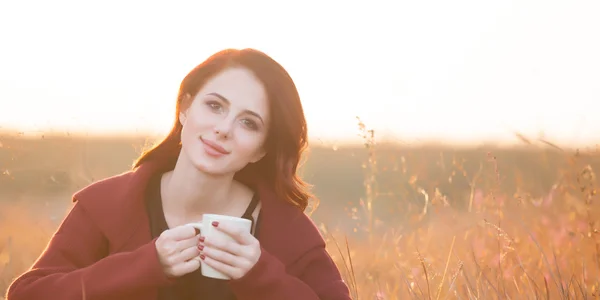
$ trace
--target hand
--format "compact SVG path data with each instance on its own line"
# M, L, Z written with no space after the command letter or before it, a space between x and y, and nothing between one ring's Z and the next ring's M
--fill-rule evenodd
M201 253L198 247L199 237L199 230L189 225L183 225L165 231L159 236L155 243L160 262L167 277L178 277L197 270L200 266L199 260L193 259Z
M202 250L200 257L207 265L235 280L244 276L258 261L261 255L261 250L259 241L249 232L237 227L229 226L225 223L221 224L217 222L213 222L213 226L217 229L232 237L234 242L227 241L211 240L204 237L200 237L200 242L198 247Z

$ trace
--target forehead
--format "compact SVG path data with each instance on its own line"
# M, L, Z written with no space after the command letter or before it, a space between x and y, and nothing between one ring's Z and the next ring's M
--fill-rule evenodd
M206 82L202 89L199 91L198 96L203 96L210 93L217 93L228 99L232 106L242 109L246 109L254 111L264 116L267 112L268 106L268 101L266 92L263 85L260 81L250 70L243 68L228 68Z

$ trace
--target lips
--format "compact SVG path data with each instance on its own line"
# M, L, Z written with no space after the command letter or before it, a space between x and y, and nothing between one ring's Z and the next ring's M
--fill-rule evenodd
M206 139L200 137L200 139L210 152L215 152L219 154L224 155L231 153L224 148L216 143Z

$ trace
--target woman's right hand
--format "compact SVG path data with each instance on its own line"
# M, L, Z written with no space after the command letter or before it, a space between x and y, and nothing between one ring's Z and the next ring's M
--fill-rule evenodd
M165 230L157 239L155 244L158 254L159 260L167 277L179 277L197 270L200 266L199 259L194 259L201 253L198 247L199 241L199 230L189 225L183 225L171 229Z

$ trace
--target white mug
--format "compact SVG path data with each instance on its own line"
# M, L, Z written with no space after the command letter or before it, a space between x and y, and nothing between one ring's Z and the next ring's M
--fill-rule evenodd
M248 231L250 233L252 223L250 220L242 218L230 216L213 214L204 214L201 223L189 223L189 225L193 226L201 231L201 235L210 240L221 239L233 241L233 238L217 229L212 226L213 221L230 224ZM200 260L201 264L201 271L202 275L211 278L227 280L231 279L230 277L217 271L208 265L198 257L194 259Z

